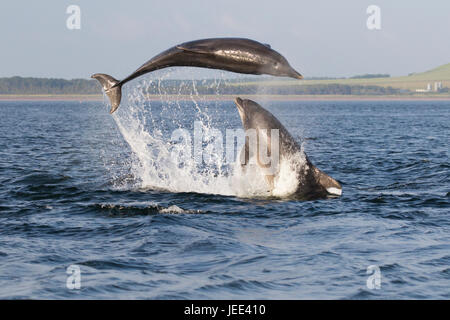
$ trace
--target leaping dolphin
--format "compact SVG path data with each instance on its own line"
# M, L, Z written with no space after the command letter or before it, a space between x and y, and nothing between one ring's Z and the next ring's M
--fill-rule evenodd
M263 44L253 40L242 38L212 38L182 43L171 48L159 54L148 61L127 77L120 81L106 74L98 73L90 76L99 81L110 100L111 104L111 108L110 113L113 113L119 106L121 99L121 87L127 82L146 73L169 67L178 66L203 67L204 68L221 69L238 73L251 74L266 74L301 79L304 77L292 68L287 61L281 54L274 50L267 44Z
M235 101L246 134L251 130L256 131L257 138L252 141L246 137L246 141L241 152L241 166L246 167L252 157L256 157L256 162L263 170L267 170L267 166L260 159L261 153L260 149L268 149L267 154L272 154L271 162L274 160L274 148L275 146L279 157L277 161L278 168L272 168L271 172L265 174L266 180L272 192L274 185L274 180L278 178L280 163L285 160L288 161L295 172L298 183L291 196L303 199L310 199L325 198L329 196L339 196L343 193L340 183L314 166L296 141L276 117L252 100L242 99L238 97ZM277 130L278 135L275 143L274 137L268 131ZM266 136L266 142L264 147L260 147L262 135Z

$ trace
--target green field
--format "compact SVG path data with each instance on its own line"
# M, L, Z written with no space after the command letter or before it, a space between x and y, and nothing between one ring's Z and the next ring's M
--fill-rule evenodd
M442 82L442 87L450 87L450 63L428 71L420 73L416 73L408 76L381 78L359 79L342 79L320 80L283 80L272 80L264 81L264 85L304 85L331 84L354 85L364 85L362 86L372 85L386 87L391 87L401 89L406 89L414 92L417 89L426 89L428 83L432 83L432 87L434 90L434 82ZM243 82L235 85L255 85L259 82Z

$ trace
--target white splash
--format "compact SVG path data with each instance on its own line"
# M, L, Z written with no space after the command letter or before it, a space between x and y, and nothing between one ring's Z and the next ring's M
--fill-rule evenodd
M175 129L183 127L182 119L178 119L172 116L176 111L183 111L186 101L174 101L160 87L160 102L147 101L143 94L143 89L149 84L145 82L141 85L136 86L127 95L123 95L121 107L112 115L123 137L130 147L133 154L127 163L134 178L134 188L165 190L172 192L190 192L248 197L264 197L271 196L282 197L293 193L298 185L298 178L293 164L289 161L281 161L279 173L274 182L274 189L271 193L262 171L255 165L242 170L239 160L232 164L226 164L222 158L218 157L213 164L209 164L199 168L198 164L193 158L182 163L173 157L173 152L174 145L163 131L168 127ZM196 120L201 122L204 135L204 141L208 141L209 134L212 130L212 116L207 112L209 102L198 103L201 99L196 92L192 92L190 102L194 105L196 112ZM163 106L158 106L161 101Z
M282 159L280 162L280 169L275 179L274 184L274 188L271 194L276 197L284 197L292 194L296 191L299 184L299 179L296 167L304 164L304 158L305 157L294 160L292 158L288 159Z

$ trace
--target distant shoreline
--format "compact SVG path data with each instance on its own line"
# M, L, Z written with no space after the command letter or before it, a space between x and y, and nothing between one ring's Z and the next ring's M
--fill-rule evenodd
M258 95L236 94L234 95L201 95L197 96L183 95L148 95L147 98L150 101L183 100L190 100L194 98L210 101L232 101L238 96L243 98L247 98L257 100L290 101L312 101L331 100L379 101L388 100L411 101L441 100L446 101L450 101L450 95L416 95L412 96L390 95L371 95L373 96L365 95ZM0 95L0 101L87 101L104 101L103 95Z

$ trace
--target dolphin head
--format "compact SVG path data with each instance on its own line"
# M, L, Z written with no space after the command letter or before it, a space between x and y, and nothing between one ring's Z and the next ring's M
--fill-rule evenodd
M236 98L235 99L235 103L237 107L242 123L244 124L246 118L245 111L245 101L242 99L238 97Z
M262 107L257 103L251 100L247 99L242 99L238 97L235 100L235 101L243 126L244 130L252 129L265 130L277 129L282 130L284 133L286 130L282 124L272 114Z
M254 101L237 97L235 101L244 129L246 130L250 128L254 128L253 122L258 119L258 112L260 112L261 107L256 103Z
M291 67L289 63L283 56L276 52L273 52L273 55L266 62L263 68L264 73L276 76L289 77L297 79L303 79L303 76L301 74Z

